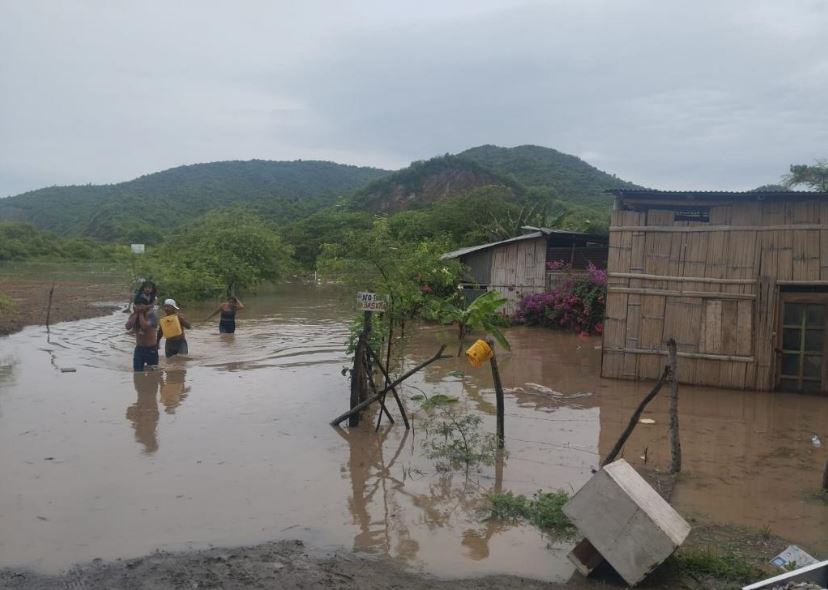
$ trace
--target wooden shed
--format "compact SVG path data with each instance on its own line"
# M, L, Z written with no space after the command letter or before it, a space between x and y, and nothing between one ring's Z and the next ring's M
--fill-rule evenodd
M602 268L606 267L608 236L546 228L524 227L525 234L506 240L464 248L442 255L446 259L459 259L470 271L461 286L473 293L495 290L502 294L508 301L503 313L511 314L520 298L529 294L541 292L551 287L559 274L547 268L547 262L562 261L567 265L566 273L584 272L590 262Z
M726 192L615 190L616 200L611 222L608 265L609 279L603 347L602 376L616 378L655 379L663 367L666 340L676 339L680 358L678 377L681 382L721 387L827 393L828 387L825 335L828 312L828 192Z

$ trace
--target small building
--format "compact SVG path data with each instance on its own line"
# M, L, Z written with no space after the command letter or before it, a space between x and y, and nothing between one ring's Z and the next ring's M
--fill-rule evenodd
M605 269L608 252L608 236L529 226L521 228L528 233L506 240L463 248L444 254L443 259L457 259L469 268L469 274L461 284L472 296L488 290L496 290L508 300L503 313L512 314L519 299L526 295L541 292L554 286L560 277L586 272L589 262ZM549 270L549 262L554 267L564 263L564 267L558 270Z
M654 379L662 372L667 339L674 338L678 345L680 382L735 388L828 393L825 334L828 317L828 192L736 192L613 190L616 200L611 222L608 267L609 276L603 346L602 376L615 378Z

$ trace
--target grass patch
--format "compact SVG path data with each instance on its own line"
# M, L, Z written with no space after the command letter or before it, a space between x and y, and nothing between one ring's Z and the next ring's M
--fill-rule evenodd
M530 499L523 495L515 495L511 492L490 495L489 518L495 518L508 521L526 521L539 528L544 532L553 537L566 539L574 537L576 529L569 519L562 513L562 507L569 499L568 493L564 491L545 492L538 490Z
M701 548L682 548L673 555L670 559L671 564L682 573L689 574L696 577L711 577L716 579L742 583L754 582L759 579L765 577L766 573L749 559L738 553L730 551L722 551L707 547Z
M806 500L808 500L818 504L822 504L828 506L828 490L819 490L806 494Z
M0 314L8 316L10 315L13 316L16 312L16 305L14 301L8 296L0 292Z

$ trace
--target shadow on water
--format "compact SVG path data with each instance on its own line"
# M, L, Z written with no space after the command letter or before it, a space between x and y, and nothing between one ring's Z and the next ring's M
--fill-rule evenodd
M78 561L137 556L158 549L247 544L296 536L320 545L331 544L391 557L434 574L452 577L504 572L562 582L574 572L565 556L570 545L551 541L532 528L484 520L480 512L487 494L500 491L530 494L539 489L578 490L612 445L650 384L601 380L599 340L519 327L507 331L513 351L498 353L505 390L507 459L466 469L442 469L427 454L427 423L413 396L441 393L458 398L456 411L481 416L481 432L494 432L494 393L488 368L473 369L462 358L441 359L404 384L401 393L412 415L413 431L406 432L400 421L375 432L371 420L352 430L330 429L327 421L348 407L348 382L340 371L349 364L343 348L353 311L336 291L291 284L247 298L234 335L219 335L217 322L202 322L215 305L189 306L182 311L194 324L187 332L190 356L162 360L157 372L131 373L133 339L124 330L125 314L53 325L47 347L43 328L29 328L0 342L0 566L29 566L52 572ZM684 470L673 497L677 509L688 516L770 529L815 552L828 551L828 507L810 499L819 485L828 450L828 401L815 397L681 387L681 411ZM632 464L668 467L666 398L657 398L645 415L656 423L639 425L623 452ZM426 359L444 343L454 348L455 332L426 325L398 343L397 373ZM810 442L814 433L827 443L818 448Z

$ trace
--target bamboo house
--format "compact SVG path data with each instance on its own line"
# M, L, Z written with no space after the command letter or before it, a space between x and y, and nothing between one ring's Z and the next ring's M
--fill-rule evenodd
M828 192L686 192L635 190L614 190L616 198L611 222L608 264L609 279L604 330L602 376L615 378L654 379L661 373L668 338L676 339L680 359L677 379L686 383L745 389L828 393L828 372L825 337L828 308Z
M468 274L460 285L471 299L488 290L498 292L508 301L502 312L512 314L521 297L551 289L561 278L585 273L590 262L604 269L608 253L606 235L577 232L558 229L527 227L521 228L527 233L510 239L463 248L444 254L443 259L457 259L468 268ZM550 262L564 262L566 267L563 271L549 270Z

